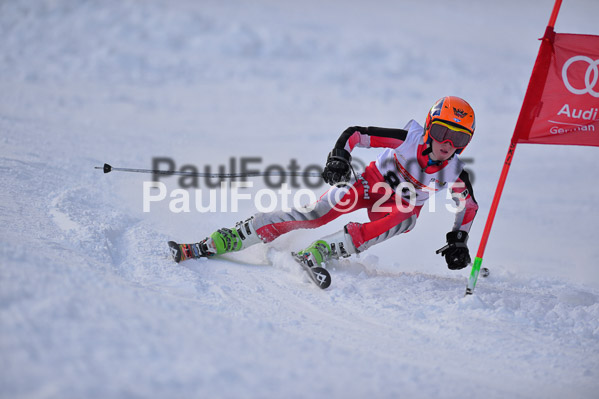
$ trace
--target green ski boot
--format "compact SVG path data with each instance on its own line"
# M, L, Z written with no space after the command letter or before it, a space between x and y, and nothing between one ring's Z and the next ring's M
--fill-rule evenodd
M331 259L345 258L358 252L354 246L349 234L343 230L323 238L312 243L305 249L293 255L309 267L317 267Z
M317 240L311 244L305 249L297 253L296 256L299 259L305 264L311 268L316 266L320 266L328 260L330 259L331 250L330 246L326 241L322 240Z
M254 229L252 221L253 217L242 222L238 222L234 228L221 228L200 242L192 244L179 244L173 241L168 242L172 257L177 263L184 260L220 255L241 250L262 241Z

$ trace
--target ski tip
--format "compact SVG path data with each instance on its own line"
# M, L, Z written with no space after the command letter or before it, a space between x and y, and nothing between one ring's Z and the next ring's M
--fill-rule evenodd
M168 245L172 256L174 261L178 264L181 260L181 251L179 246L176 242L172 241L168 241Z
M108 173L112 171L112 166L106 163L105 163L103 167L103 171L104 173Z
M304 269L310 278L319 288L324 289L328 288L331 284L332 280L329 272L325 268L318 266L311 265L306 263L301 255L294 252L290 252L296 262Z
M313 267L312 269L311 267L311 272L314 278L314 282L318 285L319 288L323 289L327 289L331 284L332 280L329 272L325 269L321 267Z

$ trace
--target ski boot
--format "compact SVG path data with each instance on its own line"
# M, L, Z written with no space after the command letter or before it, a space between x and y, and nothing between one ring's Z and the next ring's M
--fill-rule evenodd
M206 258L231 252L239 251L262 241L256 232L253 226L253 217L244 221L238 222L234 228L221 228L208 237L197 243L191 244L179 244L173 241L169 241L168 244L174 261L178 263L183 260L201 258L206 257Z
M311 268L320 266L324 263L331 259L345 258L358 252L353 244L351 237L345 230L333 234L316 241L311 244L305 249L297 253L292 253L293 256L299 261Z

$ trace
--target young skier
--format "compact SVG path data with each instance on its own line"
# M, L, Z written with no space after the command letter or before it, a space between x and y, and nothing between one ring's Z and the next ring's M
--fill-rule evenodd
M292 230L318 227L328 223L343 214L366 208L371 222L365 223L350 222L338 232L319 239L297 254L298 259L310 267L320 266L329 259L349 256L363 251L378 243L413 229L420 211L430 194L448 188L459 205L452 231L446 234L447 244L437 252L443 255L450 270L465 268L471 260L467 246L468 233L478 208L467 173L458 157L471 140L475 129L474 111L466 101L458 97L448 96L437 101L429 111L424 128L412 119L404 129L352 126L343 132L328 156L322 177L332 188L315 203L308 207L257 214L231 228L220 229L198 243L186 244L169 243L175 262L192 258L209 257L242 250L260 242L267 243ZM351 177L351 151L356 147L370 148L377 147L385 148L360 176Z

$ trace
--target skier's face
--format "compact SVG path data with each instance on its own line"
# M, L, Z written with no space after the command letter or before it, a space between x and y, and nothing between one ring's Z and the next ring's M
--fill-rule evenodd
M451 141L445 141L441 143L433 139L432 142L432 151L431 156L433 160L440 161L444 161L450 158L455 152L457 148L452 145Z

